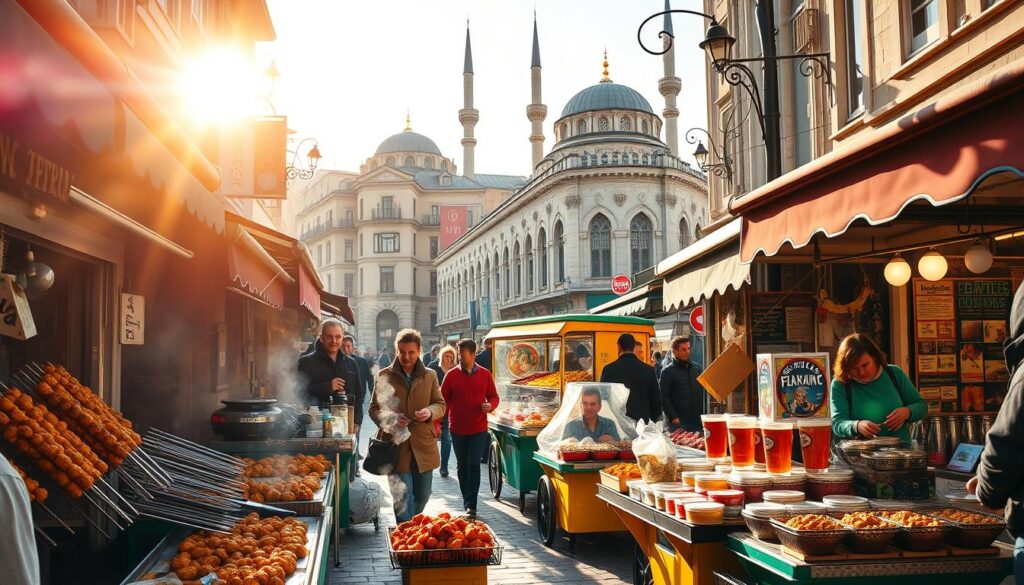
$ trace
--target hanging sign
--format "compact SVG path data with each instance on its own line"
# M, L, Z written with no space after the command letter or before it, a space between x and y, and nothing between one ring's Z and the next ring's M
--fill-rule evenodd
M36 330L28 300L24 292L15 284L15 275L9 274L0 274L0 335L11 337L16 339L25 340L35 336Z
M145 302L143 296L131 293L121 293L121 317L119 326L120 332L120 344L125 345L143 345L145 332Z
M14 192L29 191L46 195L67 202L74 176L71 170L16 140L8 134L0 133L0 183L11 184Z

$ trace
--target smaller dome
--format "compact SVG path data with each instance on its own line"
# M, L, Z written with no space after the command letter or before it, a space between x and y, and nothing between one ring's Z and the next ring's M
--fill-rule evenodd
M599 83L582 90L569 100L564 108L560 118L591 111L619 109L628 110L635 110L653 114L653 110L648 101L637 91L627 86L618 84L609 81Z
M402 152L417 152L441 155L439 148L433 140L423 135L409 130L393 135L384 140L378 147L375 152L375 156L387 153Z

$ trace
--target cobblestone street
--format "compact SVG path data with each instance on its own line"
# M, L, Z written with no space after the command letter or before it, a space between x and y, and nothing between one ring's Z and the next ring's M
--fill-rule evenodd
M528 495L525 511L521 514L518 509L518 492L507 486L503 488L501 501L496 501L489 493L486 466L483 466L478 518L488 523L505 547L501 565L489 568L489 583L497 585L536 583L588 584L593 583L632 583L631 562L633 551L633 538L626 533L582 535L577 538L575 555L569 555L569 540L562 532L551 549L540 543L536 527L536 498ZM342 567L331 569L330 583L334 585L366 583L396 584L401 582L401 572L392 568L387 556L383 526L394 526L395 522L385 478L363 473L363 478L380 484L388 498L381 511L381 534L374 533L373 524L356 525L342 539ZM433 478L433 492L425 513L434 514L442 512L461 513L461 497L455 472L455 454L451 458L450 477L442 478L436 469ZM368 439L376 430L369 418L365 416L360 447L365 450Z

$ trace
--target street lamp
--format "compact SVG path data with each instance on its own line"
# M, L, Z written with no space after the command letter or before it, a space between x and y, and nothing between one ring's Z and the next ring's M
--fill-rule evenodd
M723 133L725 139L720 150L716 145L709 132L701 128L690 128L685 135L687 143L697 145L693 154L695 160L701 171L711 173L731 183L733 176L732 160L726 149L726 144L728 140L728 133ZM705 147L702 140L697 137L696 133L703 133L706 137L711 150ZM709 161L711 153L719 162Z
M644 44L641 34L645 25L656 18L674 13L680 13L698 16L711 21L704 38L698 45L707 55L714 70L723 76L729 85L742 87L751 99L765 143L768 181L781 177L781 139L779 121L778 74L777 65L780 60L799 60L798 72L804 77L824 80L831 93L833 87L829 65L830 53L826 52L785 55L775 55L775 45L774 8L770 0L765 0L757 3L758 18L762 41L764 57L733 59L731 53L736 40L712 15L690 10L676 9L659 12L650 16L640 24L637 34L638 42L645 51L653 55L662 55L671 50L674 38L673 33L663 29L657 37L664 39L663 50L651 50ZM760 63L764 68L765 93L763 102L756 78L746 63Z
M319 162L322 157L318 147L317 139L311 138L306 138L299 142L294 149L288 151L292 156L289 164L286 168L286 176L287 186L290 186L296 178L307 180L313 177ZM307 152L304 159L300 158L300 152L303 146L306 142L312 142L312 146Z

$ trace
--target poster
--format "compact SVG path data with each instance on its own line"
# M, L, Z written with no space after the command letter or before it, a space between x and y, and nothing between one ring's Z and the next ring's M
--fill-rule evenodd
M915 302L916 318L920 320L951 320L955 319L954 287L952 281L944 280L935 282L919 279L915 281Z
M813 343L814 339L813 319L814 313L812 307L785 307L785 319L786 337L788 341L792 342Z

